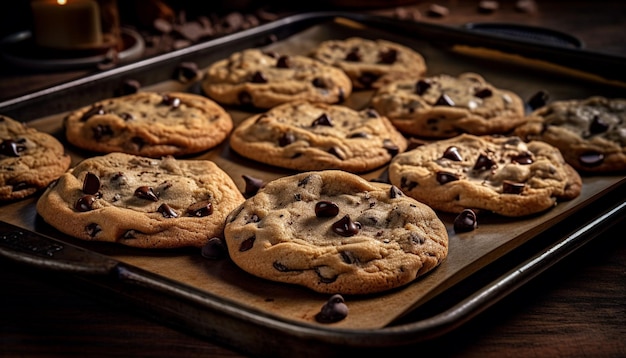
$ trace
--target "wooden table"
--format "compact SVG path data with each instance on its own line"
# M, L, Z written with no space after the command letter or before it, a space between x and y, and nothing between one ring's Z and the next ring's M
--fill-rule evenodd
M406 354L419 355L432 353L442 356L477 357L497 356L526 357L582 356L605 357L626 356L626 243L624 236L626 220L617 225L537 278L450 334L408 349ZM142 356L159 357L182 356L242 357L237 350L137 314L129 307L117 302L105 302L81 293L81 287L70 287L42 272L0 259L0 281L4 287L0 296L0 357L45 356ZM476 11L477 2L441 1L437 3L449 6L450 14L444 18L429 18L426 14L427 4L419 2L415 6L421 11L422 20L456 26L467 22L488 21L508 21L548 27L566 32L581 38L589 49L626 55L626 43L623 39L626 20L626 6L620 1L539 1L538 13L532 14L518 13L513 8L513 1L501 1L501 8L493 14L481 14ZM38 78L35 82L42 86L45 78Z

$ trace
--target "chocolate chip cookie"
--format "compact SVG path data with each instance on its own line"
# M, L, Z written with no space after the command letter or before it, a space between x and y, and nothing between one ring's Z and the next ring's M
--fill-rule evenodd
M29 127L25 124L8 117L0 115L0 201L6 201L20 199L30 196L44 188L69 168L71 159L65 152L64 146L53 136Z
M257 49L248 49L243 51L233 53L230 57L216 62L209 67L202 85L204 92L211 98L224 105L230 105L252 107L267 109L294 100L309 100L314 102L331 103L340 103L352 93L351 81L343 71L306 56L296 55L284 55L273 52L268 52Z
M464 134L457 137L433 142L398 155L392 161L389 167L389 178L391 183L397 186L408 195L440 211L452 213L460 213L465 209L477 209L511 217L518 217L542 212L549 209L561 201L573 199L580 194L582 187L581 177L571 166L566 163L558 149L544 142L534 141L526 143L516 136L477 136Z
M527 140L539 140L544 141L560 149L566 161L576 169L587 174L598 173L622 172L626 170L626 99L608 98L596 96L583 99L579 99L555 101L536 110L530 114L528 122L517 128L514 133Z
M136 156L123 153L113 153L86 159L62 176L42 194L36 205L38 214L48 223L60 231L78 239L111 242L139 248L160 248L201 247L212 238L222 236L226 216L245 199L229 176L210 160L178 160L171 156L158 159Z
M323 62L340 68L351 78L354 89L365 89L378 88L389 82L409 77L418 78L426 72L427 68L425 61L422 55L411 48L395 42L380 39L374 40L358 37L352 37L345 39L322 41L314 50L310 56Z
M230 257L242 269L256 276L270 280L303 286L322 293L343 294L370 294L404 286L437 267L446 258L448 251L448 235L445 227L432 209L405 195L397 188L388 184L369 182L356 175L342 171L330 170L300 173L271 181L254 196L248 199L228 216L224 234Z
M526 121L522 99L512 91L498 88L489 83L480 75L473 73L463 73L457 77L443 74L422 78L412 77L391 83L379 89L372 98L371 106L389 119L403 133L420 137L440 139L453 137L462 133L478 135L505 134Z
M259 162L285 168L303 171L309 170L340 169L352 172L366 172L388 163L394 155L405 150L408 144L406 140L386 118L369 109L358 111L345 106L303 101L295 101L275 107L264 113L254 115L244 120L233 132L230 138L230 145L235 151L243 156Z
M211 149L225 140L234 126L231 117L220 105L204 96L179 92L139 92L129 95L102 100L71 112L64 120L65 133L68 141L76 147L100 153L122 152L135 155L157 158L170 155L178 157Z

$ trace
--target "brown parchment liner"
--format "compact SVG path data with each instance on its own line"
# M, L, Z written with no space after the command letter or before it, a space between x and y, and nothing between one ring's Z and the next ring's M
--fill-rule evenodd
M348 318L332 325L333 328L366 329L381 328L448 288L535 236L540 232L603 195L608 188L624 180L624 175L583 177L583 193L572 201L560 203L548 212L524 218L504 218L492 216L479 221L479 227L473 232L455 234L451 227L452 215L439 213L449 231L449 256L439 267L405 287L380 294L367 296L345 296L349 311ZM240 270L228 259L213 261L204 259L198 251L181 250L167 251L148 251L124 247L119 245L80 241L59 235L63 240L112 257L121 261L185 284L217 295L235 303L288 320L316 324L314 317L329 296L315 293L304 288L262 280ZM427 75L446 73L454 75L469 71L479 73L494 85L514 91L525 100L539 90L548 90L552 99L580 98L605 93L599 84L533 66L532 70L517 63L512 65L493 56L468 56L439 48L435 39L417 39L408 34L394 34L349 23L334 22L315 26L267 48L286 54L306 54L321 40L354 36L386 39L403 43L414 48L424 55L428 68ZM296 172L261 165L234 154L226 142L215 149L192 158L212 160L230 175L243 192L245 185L241 175L248 175L267 181ZM35 209L36 196L21 201L5 205L0 212L0 219L34 231L50 231L37 216ZM56 135L65 145L75 164L84 157L80 150L71 147L64 139L61 125L64 112L29 122L31 126ZM183 83L173 80L142 88L155 91L173 90L197 92L197 83ZM344 103L354 108L361 108L366 105L372 93L365 91L355 93ZM251 114L227 107L236 124ZM386 171L384 167L362 175L368 179L379 178Z

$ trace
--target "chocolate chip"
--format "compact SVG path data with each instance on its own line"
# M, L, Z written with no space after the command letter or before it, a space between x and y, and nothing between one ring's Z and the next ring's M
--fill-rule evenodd
M346 157L345 156L343 152L339 148L335 147L331 147L327 152L342 160Z
M446 94L444 93L445 94L441 94L439 98L437 100L434 105L439 106L454 106L455 104L453 100Z
M245 184L244 195L248 198L249 198L255 195L258 191L260 189L264 186L264 184L263 180L246 175L241 175L244 180Z
M390 140L389 139L385 139L384 141L383 139L383 148L387 150L388 153L392 156L394 156L398 154L400 150L398 146Z
M174 218L178 217L178 215L168 204L164 203L158 207L157 211L162 214L163 217L168 218Z
M257 214L253 214L248 217L246 217L246 223L256 223L260 221L260 219L258 215Z
M240 252L244 252L249 250L253 247L256 237L254 236L251 237L243 241L240 245L239 250Z
M361 224L356 221L352 221L349 215L346 215L332 225L332 230L336 233L342 236L347 237L353 236L357 234L361 228Z
M317 77L313 79L312 83L314 87L324 89L329 87L325 79Z
M412 232L409 236L409 243L412 245L422 245L426 242L425 238L421 236L416 233Z
M113 132L111 128L107 125L97 125L96 127L92 128L94 139L99 140L107 136L113 136Z
M436 179L441 185L446 184L450 182L459 180L459 179L455 174L447 172L440 172L436 173Z
M290 65L289 56L283 55L278 58L276 65L276 67L281 68L290 68Z
M609 124L603 121L599 116L595 115L592 120L590 124L589 130L592 134L596 134L606 132L609 128Z
M342 251L341 253L340 251L340 256L343 262L344 262L347 264L353 264L358 261L353 252L349 251Z
M374 73L368 72L363 72L360 77L359 75L358 82L366 88L371 88L372 84L377 81L380 75Z
M324 266L319 266L315 268L315 271L321 283L327 283L325 284L331 283L336 281L337 277L337 275L332 275L334 276L328 277L323 275L322 270L326 267Z
M291 270L288 267L281 263L277 261L274 261L272 265L274 268L275 269L280 272L287 272Z
M526 184L522 183L518 183L509 181L504 181L503 184L503 193L508 194L520 194L523 190Z
M195 62L187 61L181 63L176 67L175 74L175 78L184 83L194 79L198 76L199 71L198 66Z
M549 95L547 91L541 90L540 90L528 99L527 103L531 110L535 110L541 107L545 106L549 98Z
M335 294L323 305L320 311L316 314L315 318L317 322L324 323L334 323L342 320L346 318L349 311L344 299L341 295Z
M278 145L282 147L288 146L290 144L296 141L296 138L293 133L289 132L288 132L284 134L279 138L278 139Z
M252 105L253 100L251 94L246 91L241 91L238 95L238 100L241 105L246 105L244 106Z
M456 146L451 146L447 148L446 149L443 154L443 158L445 158L454 161L461 161L463 160Z
M85 212L89 211L93 209L93 205L95 202L97 198L95 196L91 195L85 195L78 199L74 205L75 209L81 212Z
M130 121L135 119L133 115L127 112L123 112L119 114L120 118L121 118L125 121Z
M267 83L268 81L266 77L264 76L262 72L258 71L257 71L252 75L251 82L254 83Z
M102 231L102 229L98 224L94 223L89 223L85 228L85 230L90 238L94 238L98 233Z
M521 153L517 155L512 157L511 160L512 162L524 165L528 165L533 163L533 161L532 154L528 152L524 153Z
M372 108L368 108L366 109L366 113L369 119L370 118L379 118L380 116L378 112L374 109Z
M466 232L473 231L477 226L477 217L475 212L471 209L465 209L460 213L458 214L454 220L453 225L455 232L459 233L462 232Z
M492 159L487 156L483 154L480 154L475 163L473 169L476 170L486 170L490 169L496 164Z
M213 207L211 202L207 200L195 203L189 206L186 212L192 216L199 217L210 216L213 212Z
M415 87L415 93L419 95L423 95L431 86L431 83L423 79L421 79L417 81Z
M492 96L493 94L491 89L487 88L484 88L477 90L474 94L475 97L482 98L487 98Z
M307 175L307 176L303 178L303 179L298 182L298 187L303 187L307 185L310 181L311 179L311 175Z
M396 62L397 61L398 51L395 49L387 49L389 50L379 52L379 62L385 64L392 64Z
M0 145L0 154L7 156L14 157L18 157L20 156L20 152L24 151L26 148L24 144L19 142L17 142L11 139L6 139L8 140L3 140L1 144Z
M404 196L403 192L397 187L394 185L393 184L390 188L389 194L390 198L394 199L395 198Z
M357 132L349 135L348 138L367 138L370 136L367 133L363 132Z
M419 183L412 181L408 180L406 177L402 177L401 180L401 186L402 188L406 188L409 192L410 191L419 185L417 184Z
M162 97L162 104L168 105L169 106L173 108L177 108L180 106L181 102L180 98L171 96L166 94L165 93Z
M588 152L581 154L579 157L579 163L584 166L588 167L592 167L600 165L604 160L604 156L602 153L596 152Z
M356 48L351 49L351 51L347 53L346 57L345 58L346 61L354 62L358 62L361 61L362 56L361 55L358 48L354 47Z
M215 260L220 259L226 257L227 251L227 247L222 239L218 237L213 237L208 240L207 243L202 246L201 251L201 256L208 259Z
M82 191L86 194L90 194L92 195L98 193L99 190L101 185L99 177L95 174L91 172L87 172L87 173L84 179Z
M156 194L154 193L153 188L146 186L140 186L135 190L134 195L138 198L146 200L154 201L155 202L159 200Z
M84 113L80 120L82 122L87 120L93 116L97 115L101 115L105 114L105 112L102 105L93 105L88 111Z
M328 126L333 126L331 119L326 113L324 113L321 115L312 122L311 126L314 127L319 125Z
M328 201L321 201L315 204L315 213L318 218L327 217L334 217L338 215L339 211L339 209L338 205L332 202Z

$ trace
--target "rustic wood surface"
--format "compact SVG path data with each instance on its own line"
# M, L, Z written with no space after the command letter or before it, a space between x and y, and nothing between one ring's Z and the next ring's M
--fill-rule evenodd
M613 228L477 317L451 333L426 343L406 348L407 355L436 354L440 356L469 357L626 357L626 243L624 239L626 220ZM181 356L240 357L247 356L237 350L141 315L122 303L96 299L82 292L80 287L70 286L64 281L35 270L0 259L0 280L4 288L0 296L0 357L101 356L139 356L162 357ZM447 5L450 12L444 19L427 17L427 4L419 1L414 8L420 10L422 20L456 26L467 22L488 21L508 21L558 29L581 38L590 49L626 55L626 43L623 39L626 8L622 1L538 1L538 10L534 15L514 11L514 1L500 1L500 9L490 15L477 12L477 1L440 1L436 3ZM48 77L24 75L27 83L37 86L44 85ZM53 74L54 81L63 74ZM397 11L384 9L379 12Z

